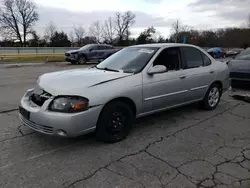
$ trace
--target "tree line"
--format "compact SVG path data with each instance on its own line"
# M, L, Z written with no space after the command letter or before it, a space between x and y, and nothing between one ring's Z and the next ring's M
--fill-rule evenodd
M125 46L138 44L155 43L162 43L175 42L182 43L185 36L186 42L192 44L204 47L212 47L216 46L225 47L241 47L250 45L250 13L246 23L246 27L242 28L230 28L211 30L200 30L184 25L178 19L171 25L171 33L169 37L157 36L157 31L152 25L140 33L138 37L132 37L131 30L136 20L136 16L132 11L118 12L112 17L107 18L104 22L98 21L95 22L87 29L80 25L78 26L74 26L69 33L59 30L54 23L48 23L43 36L39 36L35 30L35 24L39 19L36 5L30 0L4 0L0 9L0 33L1 35L0 46L19 46L42 47L65 47L74 46L78 47L92 43L101 43L110 44L118 46Z

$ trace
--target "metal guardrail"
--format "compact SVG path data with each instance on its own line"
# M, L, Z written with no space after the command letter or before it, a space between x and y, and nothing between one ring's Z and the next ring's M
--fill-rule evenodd
M80 48L78 47L0 47L0 57L1 55L22 54L64 54L66 51L71 50L75 50Z
M64 56L64 53L50 53L48 54L0 54L0 59L9 58L15 58L30 57L60 57Z
M63 56L65 53L66 52L70 50L76 50L80 48L78 47L0 47L0 57L1 59L6 58L25 57L39 57L58 56ZM123 47L115 47L119 49Z

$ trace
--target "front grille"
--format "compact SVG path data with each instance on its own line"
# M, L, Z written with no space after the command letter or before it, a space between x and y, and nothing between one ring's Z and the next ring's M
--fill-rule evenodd
M53 127L47 126L38 125L26 119L21 115L20 114L20 118L23 124L24 124L32 129L33 129L46 134L53 134Z
M34 103L39 106L42 106L46 100L47 100L51 97L53 96L49 93L45 91L44 90L42 94L38 94L34 93L30 96L30 100Z
M250 79L250 73L246 73L236 72L231 72L230 74L230 78L235 78L246 79Z

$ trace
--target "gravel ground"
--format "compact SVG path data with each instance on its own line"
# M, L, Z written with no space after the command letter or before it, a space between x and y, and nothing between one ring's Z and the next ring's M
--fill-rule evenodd
M63 139L45 136L34 132L20 123L17 108L21 97L27 89L33 87L38 76L46 72L75 68L79 68L82 66L71 66L64 64L46 64L18 66L0 66L0 124L1 128L0 135L0 187L46 187L94 187L112 188L149 187L156 188L160 187L175 188L209 187L228 188L250 188L250 104L232 99L229 91L224 93L221 103L215 111L204 111L199 109L196 104L160 113L136 120L135 127L128 138L120 143L112 144L106 144L96 141L93 134L73 139Z

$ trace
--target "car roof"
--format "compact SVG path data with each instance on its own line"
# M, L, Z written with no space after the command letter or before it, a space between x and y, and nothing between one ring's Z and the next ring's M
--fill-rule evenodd
M197 46L188 44L178 43L154 43L150 44L145 44L139 45L129 46L132 47L155 47L159 48L172 47L199 47Z
M105 44L93 44L91 45L102 46L111 46L113 45Z

